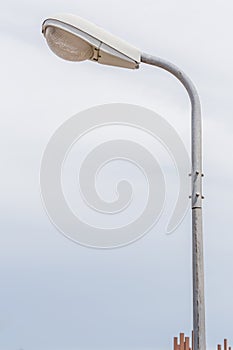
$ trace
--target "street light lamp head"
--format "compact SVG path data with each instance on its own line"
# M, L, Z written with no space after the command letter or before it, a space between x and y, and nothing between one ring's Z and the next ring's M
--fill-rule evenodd
M42 26L42 31L51 50L58 56L69 61L81 61L88 60L95 61L101 64L128 68L133 69L138 68L141 58L140 51L127 43L89 22L77 16L66 14L60 14L45 20Z

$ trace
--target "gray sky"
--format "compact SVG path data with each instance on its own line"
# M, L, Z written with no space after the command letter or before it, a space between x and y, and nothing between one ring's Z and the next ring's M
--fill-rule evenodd
M39 172L42 154L50 137L60 124L73 115L87 108L104 103L120 102L136 104L153 109L174 126L188 149L190 140L189 102L181 85L173 78L163 71L142 66L138 72L101 66L88 62L81 64L68 63L57 58L49 51L40 32L43 19L56 12L71 12L90 20L145 51L168 59L178 65L192 77L200 93L203 107L205 192L206 199L204 208L207 336L208 348L212 348L226 336L233 345L232 259L233 255L232 218L233 167L232 162L233 136L232 101L233 76L232 65L232 1L197 0L193 1L152 0L136 1L54 1L50 0L37 2L10 0L1 6L0 38L2 51L1 76L1 121L0 136L2 148L1 163L1 241L0 268L1 290L0 315L0 349L11 350L131 349L172 349L172 337L180 331L191 332L191 254L190 214L173 235L166 236L164 232L165 218L141 240L124 248L107 251L93 250L82 247L61 236L51 224L45 213L40 199Z

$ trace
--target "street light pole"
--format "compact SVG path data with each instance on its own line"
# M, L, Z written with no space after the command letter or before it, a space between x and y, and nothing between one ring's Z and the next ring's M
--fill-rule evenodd
M141 52L141 51L93 24L77 16L66 14L60 14L49 18L42 23L42 31L50 48L55 54L64 59L70 61L80 61L89 60L102 64L128 68L133 69L139 68L140 62L159 67L169 72L177 78L183 85L186 89L191 100L192 114L192 170L191 174L192 186L192 193L191 197L192 209L192 251L193 273L193 319L194 341L194 350L206 350L205 326L204 276L202 218L202 143L201 108L198 93L192 81L177 67L171 63L164 60Z
M192 162L192 171L191 175L192 183L192 193L191 197L192 201L192 253L193 275L193 319L194 341L194 350L206 350L205 327L205 311L204 288L204 268L203 245L202 216L202 176L202 136L201 113L201 107L199 97L196 88L190 79L177 67L173 64L162 59L143 53L141 56L141 62L161 68L169 72L177 78L183 85L186 89L191 100L192 114L192 130L191 134Z

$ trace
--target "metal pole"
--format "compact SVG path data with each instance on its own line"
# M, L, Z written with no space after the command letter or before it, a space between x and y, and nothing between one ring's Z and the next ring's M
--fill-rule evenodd
M173 64L162 59L143 53L141 57L141 62L161 68L169 72L173 75L183 84L187 91L191 101L192 111L192 171L191 175L192 183L192 248L193 274L193 320L194 342L194 350L206 350L205 327L205 311L204 288L204 270L203 243L202 220L202 175L202 136L201 113L201 107L199 97L196 88L190 79L177 67Z

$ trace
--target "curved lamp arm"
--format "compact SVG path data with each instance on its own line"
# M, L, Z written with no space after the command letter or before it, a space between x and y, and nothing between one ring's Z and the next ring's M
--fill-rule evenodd
M194 341L194 350L206 350L205 327L205 311L204 288L204 272L203 243L202 220L202 175L202 132L201 109L200 100L196 89L189 77L173 64L165 60L143 53L141 56L141 62L161 68L169 72L177 78L183 85L187 91L191 101L192 113L192 133L191 137L192 155L192 218L192 250L193 272L193 319Z

